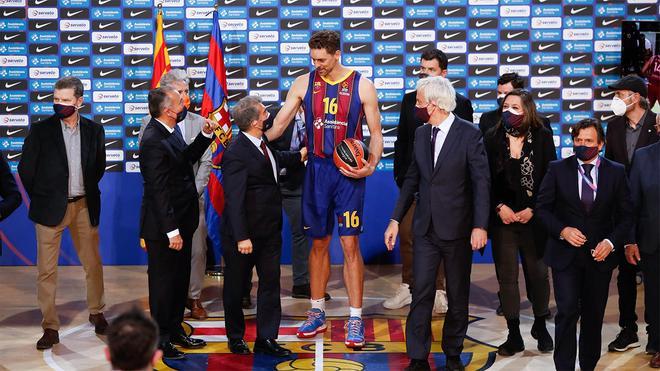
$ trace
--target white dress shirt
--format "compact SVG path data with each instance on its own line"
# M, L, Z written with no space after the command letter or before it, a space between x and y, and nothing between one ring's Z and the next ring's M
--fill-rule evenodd
M438 125L432 125L431 123L432 128L437 127L439 128L439 132L437 134L435 142L435 147L433 150L433 166L435 167L437 160L442 148L448 133L455 119L454 113L449 113L448 117L444 120ZM433 131L431 129L431 134ZM432 133L431 138L432 140Z
M241 133L245 134L248 139L256 146L260 153L264 153L263 152L261 148L261 143L264 141L261 139L251 135L246 132ZM275 160L273 154L268 146L266 146L266 150L267 150L269 156L272 169L274 178L277 183L277 174Z

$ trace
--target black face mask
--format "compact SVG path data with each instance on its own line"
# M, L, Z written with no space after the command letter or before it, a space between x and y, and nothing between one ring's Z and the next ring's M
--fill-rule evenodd
M184 106L182 111L178 113L177 114L176 122L182 122L186 117L188 112L186 107Z
M497 100L498 107L499 106L501 107L502 106L504 101L504 97L498 97Z
M586 161L590 160L595 157L599 152L598 146L585 146L581 145L583 146L574 146L574 152L577 158L581 160L582 161Z
M67 118L73 115L76 111L76 107L72 105L71 105L54 104L53 106L54 112L57 117L61 119L63 118Z

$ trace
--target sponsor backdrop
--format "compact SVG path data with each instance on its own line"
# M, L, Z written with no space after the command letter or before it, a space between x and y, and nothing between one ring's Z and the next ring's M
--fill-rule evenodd
M369 180L363 248L367 261L396 261L399 254L384 254L382 234L397 193L391 174L394 141L403 93L415 86L419 56L422 50L436 46L448 54L450 63L448 75L457 90L472 99L476 123L481 113L495 108L496 76L512 70L527 77L540 111L551 119L559 154L566 157L571 151L567 125L593 115L605 120L612 116L609 106L612 95L604 87L618 78L620 55L620 24L623 19L657 20L658 0L366 0L218 0L231 103L248 94L256 94L273 105L283 100L294 78L310 70L307 41L315 30L336 30L342 33L343 63L371 78L377 87L385 141L384 157L375 175ZM61 76L78 76L85 83L85 104L82 113L105 126L108 167L102 183L102 253L105 264L143 264L147 259L138 246L138 218L142 187L139 172L137 136L141 117L147 113L146 98L151 77L156 5L152 0L0 0L0 150L15 170L29 123L51 115L53 83ZM214 0L165 0L163 5L165 37L173 67L185 68L191 78L191 95L195 111L200 110ZM1 226L4 249L0 264L32 264L37 259L33 225L27 219L27 208L23 206ZM68 235L61 256L62 265L78 263ZM283 261L290 261L287 237ZM339 251L334 251L333 261L340 261ZM488 254L474 260L489 261Z

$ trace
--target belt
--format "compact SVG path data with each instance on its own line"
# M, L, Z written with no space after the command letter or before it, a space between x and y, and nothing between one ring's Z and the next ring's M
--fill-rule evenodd
M86 196L82 195L81 196L69 197L68 199L68 203L72 203L80 200L84 198Z

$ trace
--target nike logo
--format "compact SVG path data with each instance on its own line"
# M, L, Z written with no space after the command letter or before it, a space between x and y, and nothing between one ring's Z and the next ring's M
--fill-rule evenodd
M606 74L604 73L608 73L616 69L618 67L604 68L604 66L601 70L601 73Z
M6 11L4 11L3 14L4 17L8 17L19 12L19 10L14 10L16 11L10 11L12 12Z
M274 81L267 81L265 82L257 82L256 84L257 88L260 88L272 83Z
M491 20L488 20L484 21L477 21L475 24L476 28L477 26L478 28L483 26L493 21Z
M225 0L225 5L229 5L235 2L237 0Z
M100 23L99 25L99 29L104 29L116 23L117 22L110 22L108 23Z
M354 4L358 3L358 2L362 0L350 0L349 2L351 5Z
M269 9L261 11L256 11L255 15L258 17L262 16L272 11L272 9Z
M225 47L225 52L227 52L228 53L238 49L242 46L239 45L237 46L229 47Z
M582 78L584 79L574 80L571 79L569 82L569 85L572 86L576 85L586 80L586 79Z
M396 106L396 104L391 104L389 105L383 105L381 106L381 110L385 111Z
M299 68L301 69L289 70L287 71L287 75L290 76L294 75L302 71L304 71L304 69L303 68Z
M487 48L491 46L493 44L487 44L483 45L478 45L475 47L476 51L480 51Z
M419 74L421 73L421 69L413 69L412 73L414 76Z
M538 98L543 98L553 93L553 91L548 91L546 92L539 92L538 94Z
M383 40L386 40L393 37L397 35L396 31L395 33L387 34L383 34L382 37Z
M448 58L448 62L450 63L460 58L460 56L453 56L455 57Z
M39 5L47 1L48 0L36 0L35 3L35 5Z
M146 10L141 10L143 11L139 11L137 12L131 11L130 14L131 17L135 17L146 12Z
M107 47L100 47L99 49L99 53L104 53L116 47L114 46L111 46Z
M19 156L21 156L22 153L19 153L15 154L8 154L7 157L8 160L11 160Z
M395 57L383 58L381 59L381 63L384 64L394 60L398 57L396 55Z
M382 16L388 16L388 15L393 13L396 12L397 9L391 9L389 10L382 10L381 13Z
M172 22L170 23L166 23L168 24L164 23L163 25L163 29L167 29L177 24L177 22Z
M11 112L15 111L15 110L20 108L22 106L16 106L14 107L6 107L6 112L10 113Z
M297 0L287 0L287 4L293 4L299 1Z
M35 28L38 29L40 29L47 26L51 24L53 22L46 22L44 23L39 23L35 24Z
M551 47L555 44L553 43L549 43L551 44L543 45L539 45L539 50L542 51Z
M168 47L167 49L168 53L178 48L178 46L171 46L173 47Z
M242 93L237 93L235 94L230 95L226 98L229 100L230 100L240 95Z
M99 0L98 4L101 5L103 5L111 1L112 0Z
M601 97L605 98L610 96L611 95L615 94L615 91L612 91L608 92L601 92Z
M475 71L475 74L479 75L484 73L490 70L492 68L490 67L486 67L488 68L481 69L477 68Z
M349 50L352 52L353 52L357 51L366 47L368 45L360 45L356 46L350 46Z
M421 45L419 46L413 45L412 49L413 49L414 52L416 52L425 48L429 46L429 44L423 44L425 45Z
M118 140L113 140L115 141L111 141L106 143L105 144L106 147L118 142ZM107 168L106 169L107 171Z
M603 20L602 22L602 26L607 26L614 23L618 21L618 19L614 19L610 20Z
M194 82L193 86L195 87L193 88L198 88L204 86L205 84L205 82L197 83L199 82Z
M146 84L148 83L146 80L145 82L137 83L131 83L131 88L135 89L141 87L141 86Z
M131 64L134 65L142 62L148 59L146 58L137 59L137 60L132 58L131 60Z
M305 230L308 230L312 228L308 226L303 226L304 231Z
M36 49L36 53L40 53L47 50L51 48L53 46L48 46L44 47L37 47Z
M571 61L569 62L573 62L578 61L586 57L586 55L581 55L576 57L570 56L569 60Z
M259 57L256 60L256 62L257 64L261 64L271 59L272 59L272 57L268 57L263 59Z
M362 21L358 22L350 22L350 28L354 28L359 26L367 22L365 21Z
M81 34L78 34L80 35L68 35L67 38L68 41L73 41L85 35Z
M130 37L131 41L135 41L145 37L147 36L147 34L143 34L141 35L136 36L132 35Z
M196 41L198 41L202 39L210 36L210 34L206 34L198 35L194 34L193 36L193 40Z
M607 121L615 116L615 115L611 114L613 115L601 115L601 121Z
M111 164L113 165L106 166L105 169L106 171L111 169L119 165L117 164Z
M133 159L139 159L139 154L135 153L133 153L132 156Z
M587 9L587 7L584 7L580 8L572 8L570 11L571 14L574 15L579 13Z
M538 71L539 74L544 74L548 72L553 70L554 68L555 67L550 67L548 68L539 68Z
M508 32L507 34L507 38L510 39L514 38L523 34L525 32L518 32L511 34L513 33Z
M522 58L524 56L518 56L514 57L507 57L507 63L510 63Z
M72 17L79 14L83 12L83 10L77 10L79 11L70 12L72 11L67 11L67 15L68 17Z
M16 130L7 130L7 136L11 136L17 133L22 131L24 129L18 129Z
M194 64L199 64L204 62L208 60L208 58L203 58L198 60L197 58L194 58Z
M53 93L51 93L49 94L43 95L43 96L40 94L37 95L37 99L40 101L45 99L51 96L53 96Z
M237 69L237 70L228 71L226 72L226 76L231 76L241 71L239 70L241 69Z
M77 63L85 59L83 58L78 58L76 59L68 59L67 63L70 65L76 64Z
M461 10L461 8L457 8L457 9L450 10L446 9L444 11L444 15L448 16L453 14Z
M116 117L112 117L107 119L103 118L101 120L101 124L105 124L114 120L118 118Z
M397 127L391 127L393 128L386 129L382 129L382 134L384 135L389 133L397 129Z
M395 152L396 151L393 151L389 152L384 152L382 156L383 158L388 157L394 154Z
M650 6L646 6L648 7L640 8L635 7L634 9L634 13L637 14L643 12L648 9L652 7Z
M333 12L335 10L333 9L330 9L326 10L320 10L319 12L319 16L324 16ZM383 15L385 15L384 13Z
M20 36L20 34L15 34L17 35L7 36L9 35L4 35L4 40L7 41L11 40Z
M444 39L450 39L456 36L460 35L460 32L454 32L456 33L448 34L444 34Z
M132 135L139 135L140 130L138 129L133 129L132 131Z
M574 109L579 107L585 104L583 101L582 103L574 104L573 103L569 104L569 109Z
M290 23L292 22L287 22L287 26L288 28L292 28L297 26L305 22L301 21L298 21L300 22Z
M416 21L412 23L413 28L416 28L421 26L427 23L429 23L428 19L427 21L417 22Z
M478 99L479 99L489 94L491 92L480 92L482 93L477 92L476 94L475 92L475 98Z
M116 70L112 69L114 70L103 71L99 71L101 72L99 73L101 77L104 77L116 71Z
M424 0L413 0L413 4L417 4L423 1Z
M5 83L5 88L9 89L15 86L20 84L20 82L15 82L17 83Z

